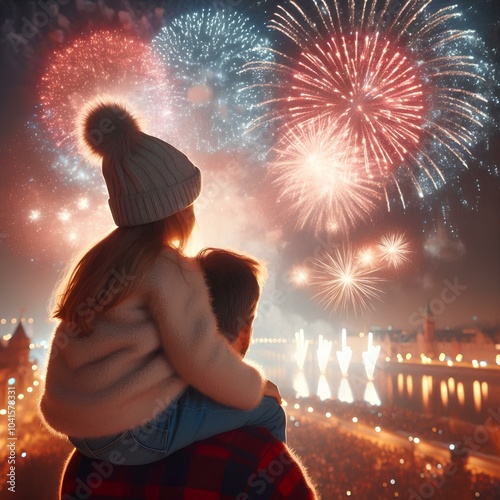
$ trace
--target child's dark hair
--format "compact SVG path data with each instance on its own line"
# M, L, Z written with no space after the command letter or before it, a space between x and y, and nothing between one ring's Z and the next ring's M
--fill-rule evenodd
M232 344L235 341L242 328L251 324L260 297L261 287L267 275L265 266L249 256L222 249L208 248L200 251L197 257L204 273L206 282L211 296L211 304L217 320L218 328Z

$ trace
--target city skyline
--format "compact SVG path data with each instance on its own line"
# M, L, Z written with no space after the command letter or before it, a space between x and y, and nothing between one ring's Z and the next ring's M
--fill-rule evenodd
M296 329L304 327L333 334L345 326L361 330L371 325L384 327L390 324L411 331L426 300L436 301L438 323L443 326L497 325L500 321L500 176L500 134L494 126L487 128L465 169L431 196L406 198L407 206L391 206L390 212L378 207L367 220L345 233L333 228L316 232L313 223L297 230L298 216L283 209L284 201L279 199L279 186L273 183L268 171L273 158L272 152L265 157L246 151L187 151L203 172L204 191L197 205L199 242L207 246L233 247L267 260L270 274L261 302L258 326L263 336L280 332L292 336ZM70 23L58 28L62 35L55 36L55 20L49 20L34 39L13 49L10 39L4 39L1 54L5 77L0 83L0 149L4 166L0 204L0 317L15 315L23 308L35 319L36 335L49 336L54 324L46 321L53 290L71 256L80 251L94 238L113 228L106 206L105 187L97 166L73 158L47 142L43 128L37 120L40 97L40 80L51 58L94 22L105 22L98 12L88 12L81 6L60 6ZM398 269L380 272L379 297L369 301L367 308L357 312L323 307L315 296L319 291L313 286L297 287L289 278L291 270L304 264L312 269L314 260L348 245L355 249L373 245L387 234L404 234L410 249L409 260ZM465 15L465 26L476 30L477 36L484 40L493 67L498 67L498 4L488 0L464 1L460 6ZM276 8L276 2L258 2L247 5L243 0L239 6L254 24L249 33L261 30ZM131 9L129 30L143 41L152 39L159 28L153 20L148 28L135 21ZM11 11L5 3L6 27L22 29L21 17L33 15L26 10ZM498 111L498 88L493 77L489 83L491 92L490 113L494 118ZM199 8L203 1L164 11L166 21L185 11ZM447 3L435 0L435 9ZM80 174L90 178L77 181Z

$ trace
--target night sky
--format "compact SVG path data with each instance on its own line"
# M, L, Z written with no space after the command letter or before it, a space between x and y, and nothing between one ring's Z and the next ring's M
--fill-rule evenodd
M312 334L339 335L341 325L350 329L393 326L411 331L417 330L421 307L429 300L435 304L437 327L500 326L500 134L495 124L499 108L495 101L500 96L495 80L498 76L500 17L499 3L492 0L458 0L458 2L434 1L433 8L457 3L464 14L462 29L474 29L485 44L491 67L487 87L490 93L489 121L464 169L435 193L422 199L408 195L406 209L395 203L389 213L384 205L373 211L370 218L346 233L314 232L312 227L296 229L296 218L277 201L276 187L269 179L267 164L273 154L251 154L252 147L238 151L233 148L206 151L192 146L187 153L203 172L205 191L198 208L199 235L204 245L228 246L252 253L268 262L270 277L263 297L255 334L292 338L296 329L303 328ZM12 32L19 33L26 18L32 19L34 2L0 1L0 146L2 175L0 205L0 319L7 319L6 324L0 324L0 334L12 333L11 318L22 316L35 318L30 333L40 340L48 336L53 326L48 321L48 306L53 288L69 258L85 246L80 238L72 245L66 238L77 225L81 234L95 224L107 228L107 214L73 212L70 220L57 219L57 213L89 192L92 208L107 203L97 167L84 162L83 171L92 173L92 181L76 182L57 165L57 145L42 144L40 138L46 133L35 115L40 111L40 80L56 52L92 30L119 29L148 45L162 26L179 16L206 6L246 15L261 33L273 38L265 27L279 2L242 0L222 1L111 2L73 1L61 2L59 18L53 17L26 43L13 45ZM362 246L378 240L382 234L403 232L411 247L410 261L400 268L384 275L380 299L372 301L369 309L357 314L321 307L312 287L295 288L288 278L289 270L296 265L308 265L325 247ZM41 219L33 219L33 210L41 210ZM167 119L175 125L176 116L174 112Z

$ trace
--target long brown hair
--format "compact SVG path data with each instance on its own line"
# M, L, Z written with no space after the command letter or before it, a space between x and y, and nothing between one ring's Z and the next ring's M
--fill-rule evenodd
M56 306L51 317L74 323L78 333L89 334L92 330L92 321L96 315L112 308L124 300L134 291L138 289L147 273L151 268L160 251L166 247L174 248L182 253L189 241L195 222L194 208L191 206L178 213L156 222L132 227L118 227L89 250L79 261L56 292Z

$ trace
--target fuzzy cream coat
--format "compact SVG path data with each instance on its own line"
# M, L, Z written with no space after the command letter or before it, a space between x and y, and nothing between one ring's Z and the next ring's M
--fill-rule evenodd
M208 290L196 259L178 259L175 253L166 251L159 256L154 267L137 292L109 311L97 315L93 322L93 333L87 337L78 336L78 327L61 322L54 333L40 409L46 423L57 432L75 437L98 437L117 433L143 424L157 415L189 384L218 402L240 409L251 409L259 404L263 390L263 375L236 355L222 335L217 332L216 321L211 309ZM83 304L79 312L90 315L96 313ZM119 280L126 281L134 278L120 275Z

